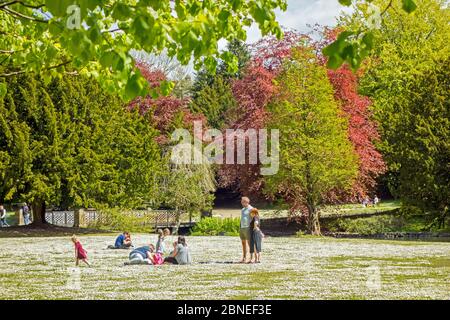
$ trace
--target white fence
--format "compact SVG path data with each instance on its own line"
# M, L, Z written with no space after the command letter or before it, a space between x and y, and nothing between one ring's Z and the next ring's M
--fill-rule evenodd
M177 212L173 210L136 210L123 214L130 214L139 218L144 218L145 224L156 228L165 227L174 227L177 223ZM73 227L75 222L75 211L69 211L46 211L45 218L47 223L58 226L69 227ZM95 210L84 210L80 212L79 225L81 227L86 227L96 225L107 224L109 218L107 212L106 214ZM183 213L180 218L180 222L183 224L191 224L191 217L187 214Z

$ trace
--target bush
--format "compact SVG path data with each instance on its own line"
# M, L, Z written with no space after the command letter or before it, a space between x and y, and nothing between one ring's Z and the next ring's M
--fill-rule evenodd
M392 216L376 216L367 218L347 219L339 219L333 222L328 225L328 230L336 232L342 232L355 233L363 235L372 235L382 233L399 231L405 226L405 222L403 218Z
M215 218L206 218L202 219L196 224L192 230L191 235L196 236L213 236L222 235L231 236L235 236L239 235L240 229L240 218Z

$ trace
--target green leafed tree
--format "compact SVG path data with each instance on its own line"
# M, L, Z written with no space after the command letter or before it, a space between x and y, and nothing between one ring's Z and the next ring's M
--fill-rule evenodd
M396 125L396 130L391 132L389 137L390 144L385 146L386 156L397 176L398 183L394 191L403 200L403 204L415 206L426 212L431 213L432 223L439 227L444 227L450 208L450 72L450 59L448 58L437 63L434 67L417 78L410 88L412 92L407 104L398 104L396 114L391 116Z
M363 10L367 13L362 16L361 23L357 25L345 25L337 39L329 45L323 51L324 55L328 57L327 62L329 68L336 69L346 62L354 70L358 69L362 63L372 52L376 39L376 30L380 28L389 10L395 10L395 14L400 16L413 13L417 8L417 3L422 2L418 0L384 0L380 1L372 0L338 0L342 5L351 6L357 11Z
M182 213L187 213L190 215L198 215L204 210L211 210L213 204L216 187L215 173L213 168L201 152L193 145L188 143L176 145L177 151L172 151L175 149L169 148L171 152L166 152L164 167L164 173L160 182L161 188L162 204L175 210L177 214L177 224L180 225L180 217ZM194 163L181 161L175 155L186 154L192 159L197 158L203 159L202 163Z
M214 83L210 86L205 86L197 95L190 105L191 110L195 113L202 113L206 118L210 127L217 129L222 129L226 125L226 121L232 118L233 112L236 108L236 101L233 95L230 84L220 76L216 76Z
M61 79L55 79L47 85L40 79L27 74L8 78L8 93L0 101L0 199L4 201L23 200L32 203L35 223L45 223L44 214L46 205L50 204L62 208L71 208L103 205L131 207L155 200L158 191L157 180L161 165L160 149L154 139L157 135L157 131L151 127L148 120L135 113L127 112L120 99L104 93L97 83L88 78L76 76L66 76Z
M275 9L287 10L287 0L120 0L0 0L0 63L10 69L0 69L0 75L5 77L27 72L43 73L47 77L52 77L63 73L69 69L98 78L103 86L130 100L137 96L144 96L149 90L147 83L135 67L130 51L134 49L156 54L166 51L169 57L175 57L183 64L187 65L192 58L198 69L204 65L209 72L214 73L219 59L226 61L233 66L237 64L235 56L219 53L218 42L222 39L230 40L235 39L246 40L246 28L256 22L263 35L274 34L281 38L282 32L275 16ZM5 86L1 85L3 93Z
M310 48L294 48L291 58L283 63L282 70L277 79L279 92L275 100L269 107L271 114L271 128L280 130L280 146L279 173L266 177L266 193L282 196L291 206L291 211L295 213L301 212L307 219L309 229L312 234L321 234L318 208L323 202L323 196L332 189L339 188L345 189L351 187L353 181L357 174L358 160L347 137L347 123L334 99L333 89L328 79L326 68L319 64L316 57Z
M448 165L441 157L449 156L447 146L448 140L448 107L442 99L448 99L448 83L444 80L447 69L441 65L449 60L450 52L450 9L446 0L417 0L418 7L413 14L399 13L399 7L393 4L384 14L383 23L375 33L376 43L371 57L364 68L366 71L361 79L360 86L362 92L371 98L375 117L379 124L382 142L379 146L389 167L388 179L392 193L404 200L404 204L412 204L440 216L446 212L448 203L440 198L447 197L448 183L442 176L443 170L448 172ZM343 24L353 28L363 24L368 14L365 8L343 19ZM376 0L375 4L380 5L386 1Z
M228 82L232 79L238 79L242 77L245 68L248 64L251 58L251 55L248 47L243 40L233 39L227 44L227 48L223 53L223 55L230 58L234 56L236 60L228 59L219 61L217 70L214 74L210 73L206 67L203 67L197 74L192 88L193 98L196 99L200 92L207 87L212 87L216 79L219 78Z

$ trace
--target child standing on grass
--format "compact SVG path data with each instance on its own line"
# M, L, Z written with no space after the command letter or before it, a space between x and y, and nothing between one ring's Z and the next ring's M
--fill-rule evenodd
M73 235L71 239L74 244L75 248L75 254L76 266L80 265L79 264L79 260L83 261L85 263L89 266L91 266L87 259L87 253L85 249L82 246L76 235Z
M251 254L249 263L252 263L253 255L255 255L254 263L261 263L260 259L262 247L262 240L264 236L260 228L260 220L259 213L258 209L254 208L250 212L251 219L250 226L251 235L250 242L250 254Z

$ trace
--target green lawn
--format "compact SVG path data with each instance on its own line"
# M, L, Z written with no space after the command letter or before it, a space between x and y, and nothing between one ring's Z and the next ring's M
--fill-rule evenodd
M391 201L383 201L375 207L364 207L360 204L356 204L334 205L328 206L321 208L321 215L324 216L338 214L349 215L354 214L373 213L377 212L388 211L400 208L401 205L399 201L389 200ZM260 208L260 214L262 218L267 218L288 217L288 211L280 209L272 208ZM233 209L229 208L217 208L213 210L213 215L225 217L240 217L240 208Z
M450 243L406 242L321 238L266 238L263 247L263 263L258 265L244 265L223 263L239 260L240 245L238 237L188 237L194 262L191 266L122 266L127 259L128 251L110 250L103 249L114 241L114 236L82 236L81 240L86 249L93 264L92 268L83 267L73 272L73 249L69 238L0 238L0 290L2 299L167 299L450 299ZM155 236L138 235L133 237L138 245L156 241ZM79 287L68 287L68 283L79 283ZM169 237L168 245L175 237Z

